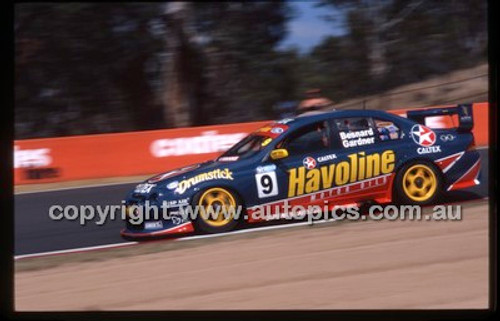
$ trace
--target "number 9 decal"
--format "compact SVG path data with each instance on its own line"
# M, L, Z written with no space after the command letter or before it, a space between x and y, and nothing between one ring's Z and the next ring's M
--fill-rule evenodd
M258 196L260 198L264 198L274 196L278 194L278 186L277 181L276 174L275 171L271 172L256 174L255 177L257 186Z

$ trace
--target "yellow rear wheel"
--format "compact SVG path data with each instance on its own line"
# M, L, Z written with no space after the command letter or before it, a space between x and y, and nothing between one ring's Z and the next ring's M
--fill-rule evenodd
M403 188L406 196L413 200L417 202L424 202L428 200L435 194L437 187L437 179L436 175L432 169L425 165L421 164L417 164L412 166L408 168L404 175L403 180Z
M403 203L428 204L432 202L439 194L441 190L441 178L435 167L424 162L419 162L406 165L399 171L397 176L396 176L395 189L396 194Z

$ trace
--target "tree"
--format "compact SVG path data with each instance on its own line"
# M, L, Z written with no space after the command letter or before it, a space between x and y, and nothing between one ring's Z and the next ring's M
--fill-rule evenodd
M418 81L430 76L473 65L486 58L486 2L469 0L461 1L391 0L374 1L364 0L323 0L320 5L338 10L348 17L346 25L348 36L362 40L363 45L359 50L364 50L369 60L370 84L371 92L381 91L402 84ZM332 53L331 58L333 61L336 54Z
M108 132L122 130L150 129L160 126L154 116L158 109L146 65L154 61L163 44L162 38L150 33L150 27L159 16L156 4L17 4L15 10L16 62L15 74L16 106L16 138L79 134L93 132Z
M290 9L284 1L279 2L219 3L188 3L176 11L177 16L182 16L182 22L170 27L174 30L180 25L183 31L178 33L177 46L172 52L179 52L178 56L187 58L181 74L190 74L186 82L169 83L171 87L182 84L191 95L185 95L182 102L171 103L171 105L185 105L184 109L191 111L191 115L202 115L202 117L194 118L192 124L201 124L230 122L235 119L250 120L269 116L273 104L283 96L283 92L289 93L290 89L276 80L283 80L281 72L285 69L287 55L276 51L275 47L285 35L285 22L289 19ZM188 67L197 66L196 72L189 72ZM202 97L200 99L188 99L192 96ZM165 108L173 108L167 104ZM171 59L170 65L176 60Z

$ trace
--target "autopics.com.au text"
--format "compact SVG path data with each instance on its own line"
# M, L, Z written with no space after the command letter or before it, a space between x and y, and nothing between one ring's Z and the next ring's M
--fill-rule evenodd
M317 220L347 220L351 221L364 220L378 221L383 220L438 221L462 221L462 209L460 205L434 205L429 213L424 214L421 206L415 205L373 205L361 208L356 205L332 206L325 202L324 206L316 205L291 205L286 201L280 206L263 205L252 207L252 220L306 220L311 223ZM174 220L179 222L196 219L200 215L205 218L215 219L221 215L225 218L240 219L248 219L248 213L242 206L232 207L209 207L185 205L173 209L166 201L161 205L151 204L147 201L142 205L127 205L123 202L119 205L52 205L49 209L49 218L55 221L67 220L76 221L83 226L89 222L94 221L96 225L104 225L107 221L120 220L127 220L132 224L140 224L145 221L164 220Z

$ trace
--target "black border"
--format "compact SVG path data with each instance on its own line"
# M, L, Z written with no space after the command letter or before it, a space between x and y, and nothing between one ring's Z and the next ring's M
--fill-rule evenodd
M2 257L0 269L1 280L0 307L1 315L11 316L13 305L13 293L14 285L13 280L14 266L13 262L14 244L14 232L13 169L13 137L14 115L13 111L14 91L14 31L13 6L9 6L9 10L4 10L2 20L5 24L1 30L4 32L3 43L9 54L3 56L9 58L3 73L4 83L2 87L2 95L4 107L0 110L4 113L0 119L2 123L0 126L1 138L1 158L0 195L0 202L2 209L0 213L2 220L0 238L0 249ZM12 83L12 86L4 85Z
M417 320L486 319L497 313L497 226L497 202L496 197L489 197L490 215L489 228L490 262L489 277L490 281L489 304L489 309L477 310L315 310L263 311L166 311L162 312L142 311L105 312L14 312L14 267L13 261L14 249L13 245L14 235L14 210L12 158L13 152L13 133L14 115L13 111L14 83L14 38L13 21L14 5L10 5L3 21L7 24L1 30L8 33L5 43L12 46L9 57L10 66L4 69L4 78L13 84L11 88L3 87L4 104L13 108L2 108L4 115L0 120L5 123L0 128L2 135L2 170L0 178L2 211L1 238L0 244L2 259L1 273L2 291L0 295L1 311L1 316L7 319L32 320L47 320L83 319L90 320L115 319L184 319L188 320L211 319L266 319L315 320L336 318L346 320L364 320L368 317L386 320L399 320L403 318L410 320ZM497 130L498 86L498 47L496 30L498 30L498 11L499 1L488 0L488 42L489 78L489 123L490 127L489 140L489 195L494 196L498 190L497 179Z
M499 26L498 20L499 2L495 0L488 0L488 51L489 73L489 157L489 242L489 255L490 253L489 280L490 285L489 292L489 308L491 312L497 313L498 309L498 237L497 201L498 183L498 174L496 164L498 164L497 156L498 140L498 79L499 63L498 58L500 53L498 49L498 38L499 34L497 33Z

